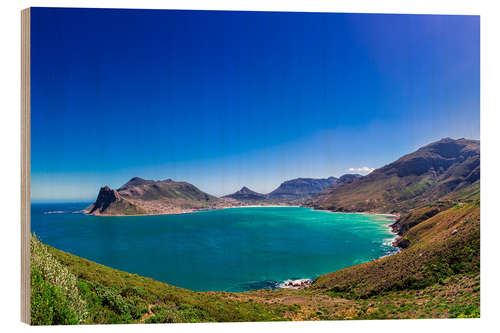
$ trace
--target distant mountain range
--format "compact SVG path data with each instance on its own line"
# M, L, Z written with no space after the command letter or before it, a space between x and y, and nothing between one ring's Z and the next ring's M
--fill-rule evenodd
M115 191L107 186L101 188L95 202L85 211L89 214L96 215L133 215L154 214L185 213L203 209L219 208L260 203L264 204L269 203L287 204L295 200L308 197L319 193L327 188L337 186L345 182L350 182L362 175L345 175L339 178L332 177L325 179L301 178L286 181L268 195L255 192L244 186L237 192L218 198L202 191L190 183L174 181L170 179L161 181L145 180L136 176Z
M338 181L338 178L332 177L322 179L306 178L299 178L286 181L282 183L279 187L268 194L268 197L273 200L293 200L316 194L322 191Z
M281 203L294 201L303 198L318 194L326 189L335 187L346 182L350 182L355 179L363 176L356 174L347 174L338 178L334 177L324 178L298 178L286 181L280 184L280 186L268 194L263 194L250 190L247 186L234 193L225 196L222 198L230 198L241 201L257 201L276 202Z

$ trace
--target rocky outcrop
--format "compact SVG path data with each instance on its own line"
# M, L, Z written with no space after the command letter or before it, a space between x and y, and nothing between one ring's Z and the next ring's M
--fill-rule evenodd
M96 200L87 210L89 214L98 213L103 213L110 205L119 201L122 199L116 190L111 189L107 186L103 186L105 187L101 187Z
M407 239L400 236L397 236L395 240L393 241L392 246L397 247L401 249L405 249L409 247L410 245L410 241Z
M178 182L168 179L160 181L146 180L139 177L134 177L115 191L106 186L101 188L95 202L85 211L89 214L96 215L131 215L154 214L174 214L190 212L199 209L204 209L214 207L217 202L217 198L201 191L193 185L186 182Z

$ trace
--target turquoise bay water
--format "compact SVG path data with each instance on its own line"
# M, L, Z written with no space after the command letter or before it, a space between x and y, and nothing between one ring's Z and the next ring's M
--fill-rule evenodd
M288 279L308 278L313 279L320 275L396 252L389 241L393 236L388 227L390 220L380 215L333 213L293 207L261 208L238 208L200 212L192 214L126 217L103 217L89 216L75 212L84 208L87 204L32 204L32 230L47 244L59 249L111 267L159 280L177 286L199 291L215 290L238 291L261 288L274 288L279 283Z

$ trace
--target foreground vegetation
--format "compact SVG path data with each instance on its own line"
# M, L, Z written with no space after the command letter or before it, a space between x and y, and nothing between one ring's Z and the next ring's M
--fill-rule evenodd
M38 325L61 324L151 323L302 320L475 317L479 316L480 291L479 282L479 201L465 204L458 204L435 214L430 218L420 221L410 228L403 238L408 240L409 247L397 254L351 267L319 277L310 288L302 290L259 290L240 293L212 292L196 292L176 287L147 278L113 269L53 248L42 243L33 236L31 241L32 323Z
M113 269L53 248L43 244L33 236L31 241L33 254L31 266L32 272L32 298L31 311L32 325L91 323L95 324L116 323L161 322L268 321L283 319L280 308L244 301L227 300L222 293L202 293L179 288L151 279ZM49 277L58 275L63 278L55 280ZM85 311L80 310L83 303ZM76 287L76 298L74 292Z

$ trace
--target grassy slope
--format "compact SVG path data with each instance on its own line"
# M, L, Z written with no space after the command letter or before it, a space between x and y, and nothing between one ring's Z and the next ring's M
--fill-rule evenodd
M35 311L34 324L68 323L196 322L347 319L458 317L479 316L479 201L472 203L458 205L441 212L413 227L405 236L411 240L409 248L395 255L351 267L319 277L310 288L303 290L260 290L241 293L209 292L201 293L171 286L164 283L113 269L58 250L39 243L36 252L45 252L53 264L44 266L37 262L32 263L33 295L46 295L35 299L40 309L46 309L39 304L49 304L50 314ZM63 268L73 285L77 287L80 298L87 310L78 312L69 306L62 307L57 305L72 299L72 304L82 304L74 298L68 298L62 289L40 270L42 266L56 267L58 272Z
M292 291L288 290L256 291L228 295L229 299L248 300L269 305L287 305L289 310L284 313L285 317L294 320L334 320L357 319L393 319L478 317L480 301L479 290L479 275L473 274L457 274L444 279L440 282L421 289L407 289L384 292L365 298L351 298L340 293L319 289L311 289Z

